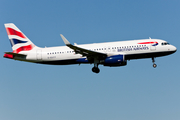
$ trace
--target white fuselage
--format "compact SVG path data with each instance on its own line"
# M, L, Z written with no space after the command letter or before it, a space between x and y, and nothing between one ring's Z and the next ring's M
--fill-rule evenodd
M176 47L172 46L174 45L165 44L167 45L162 45L162 43L167 43L166 41L158 39L144 39L140 40L136 40L126 41L115 42L99 43L89 44L75 45L81 48L84 48L89 50L107 54L107 56L119 55L123 55L128 56L124 58L126 59L130 59L146 58L153 57L148 55L149 54L155 55L154 57L162 56L170 54L176 51ZM53 61L59 61L59 64L64 64L60 62L62 61L75 60L82 58L86 58L81 55L82 54L77 54L70 48L66 46L62 46L58 47L49 47L43 48L35 47L33 50L29 51L23 51L19 53L21 54L25 54L27 55L26 59L23 59L23 61L28 61L40 63L49 64L53 64ZM154 43L151 44L150 42L158 42L158 45L154 46L153 45ZM17 57L17 58L14 59L22 59ZM141 57L138 57L136 58L136 55ZM72 64L75 62L71 63L71 62L68 64ZM133 57L128 57L130 56L135 56ZM144 44L139 44L139 43L143 43ZM66 61L65 64L67 64ZM143 55L145 56L140 56Z

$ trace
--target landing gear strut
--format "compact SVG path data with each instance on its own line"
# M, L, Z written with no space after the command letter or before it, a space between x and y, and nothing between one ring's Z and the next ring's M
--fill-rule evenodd
M155 64L154 56L152 59L154 69L155 68L158 66Z

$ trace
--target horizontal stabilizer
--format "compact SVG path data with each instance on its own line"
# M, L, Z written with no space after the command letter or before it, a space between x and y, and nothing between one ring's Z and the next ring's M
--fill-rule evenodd
M13 59L15 57L26 57L28 55L21 54L10 52L5 52L4 57L7 58Z
M23 57L27 56L27 55L15 53L10 52L6 52L4 53L16 56L22 57L25 56Z

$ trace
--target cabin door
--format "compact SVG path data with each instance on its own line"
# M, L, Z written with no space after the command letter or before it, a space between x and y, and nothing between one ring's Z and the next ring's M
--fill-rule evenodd
M37 60L42 60L42 50L37 50L36 53Z
M150 48L152 51L156 50L156 42L153 42L150 46Z

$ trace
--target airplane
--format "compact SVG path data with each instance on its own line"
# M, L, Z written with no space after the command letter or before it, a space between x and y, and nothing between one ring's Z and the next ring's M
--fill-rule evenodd
M101 70L97 67L100 65L108 66L110 67L123 66L127 65L127 61L129 60L147 58L152 58L153 66L155 69L157 66L155 63L155 58L158 57L169 55L174 53L178 50L177 49L176 47L163 40L159 39L145 39L125 41L109 42L102 43L84 44L79 45L79 44L74 43L74 45L72 44L61 34L60 35L66 46L53 47L49 47L41 48L32 43L13 23L6 23L8 24L4 24L12 47L13 52L5 52L4 57L7 58L22 61L42 64L57 65L81 64L94 64L94 66L91 70L95 73L99 73L100 71Z

